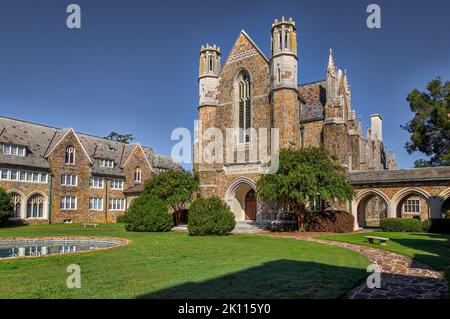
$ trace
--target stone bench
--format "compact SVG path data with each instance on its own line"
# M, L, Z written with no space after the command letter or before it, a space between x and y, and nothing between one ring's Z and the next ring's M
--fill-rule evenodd
M83 227L85 228L90 227L97 228L98 224L94 223L83 223Z
M365 241L370 244L374 244L376 242L374 241L379 241L380 245L386 245L387 241L389 241L389 238L380 237L374 236L365 236Z

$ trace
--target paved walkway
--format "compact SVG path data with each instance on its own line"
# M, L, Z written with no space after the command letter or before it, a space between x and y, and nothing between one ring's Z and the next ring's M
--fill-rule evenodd
M446 299L448 290L446 278L439 272L435 271L429 266L423 263L405 256L380 249L362 246L341 242L327 240L317 239L310 236L292 236L298 240L303 240L317 243L326 244L349 249L367 257L371 263L377 265L381 271L381 287L372 289L368 288L365 281L347 293L343 298L350 299ZM278 237L291 237L289 236L275 236Z

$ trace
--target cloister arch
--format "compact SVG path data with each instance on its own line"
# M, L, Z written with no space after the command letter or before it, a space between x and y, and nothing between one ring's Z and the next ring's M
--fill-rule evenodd
M449 218L450 216L450 188L445 189L447 190L442 191L439 195L440 206L439 213L440 211L440 215L439 217Z
M226 192L225 197L225 201L227 202L235 216L236 221L255 220L258 218L257 207L256 199L255 202L249 201L249 195L251 191L256 192L256 183L252 179L245 177L240 177L232 182L229 186ZM249 211L254 209L256 211L254 218L253 218ZM255 205L251 207L249 205Z
M430 200L432 196L426 191L422 189L414 187L409 187L401 190L395 194L392 198L392 207L395 213L395 217L400 218L405 217L409 217L420 218L422 221L431 217L431 211Z
M379 227L381 219L389 217L390 205L390 201L388 197L383 192L376 189L368 189L360 192L357 195L356 201L354 203L356 211L356 215L354 212L355 222L360 227Z

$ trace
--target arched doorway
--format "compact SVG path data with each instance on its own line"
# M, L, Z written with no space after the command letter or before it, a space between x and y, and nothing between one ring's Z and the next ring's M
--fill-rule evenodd
M358 225L363 228L378 227L380 226L380 221L388 216L388 204L386 200L380 195L375 193L369 193L360 200L358 205L357 210Z
M44 210L45 198L40 194L34 194L28 199L27 204L26 218L29 219L35 219L44 218Z
M230 184L226 193L225 197L225 201L227 202L235 216L236 221L256 220L258 216L257 206L256 189L256 184L252 179L242 177L236 180Z
M252 189L247 192L247 193L245 197L245 203L244 207L245 213L245 219L248 220L256 220L256 213L257 209L256 200L256 192Z

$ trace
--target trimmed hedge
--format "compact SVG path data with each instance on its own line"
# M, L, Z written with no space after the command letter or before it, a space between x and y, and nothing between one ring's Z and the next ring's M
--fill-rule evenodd
M323 232L346 233L354 231L354 218L352 214L346 211L334 210L325 210L327 211L312 212L308 212L305 216L305 230L308 232Z
M388 232L423 232L423 227L422 223L419 219L407 218L385 218L380 221L380 226L383 231Z
M424 224L424 230L431 233L448 234L450 234L450 219L448 218L443 218L441 219L431 219L424 221L423 226Z
M165 232L170 230L173 226L173 220L172 216L168 211L167 205L161 200L155 197L144 195L134 200L124 218L125 228L127 231L142 232Z
M14 212L13 207L10 196L4 189L0 187L0 225L5 224L7 223L8 219L14 216Z
M229 207L223 200L215 196L208 198L198 198L192 203L189 209L189 216L188 227L189 235L197 236L218 235L227 235L233 230L236 224L234 216Z

